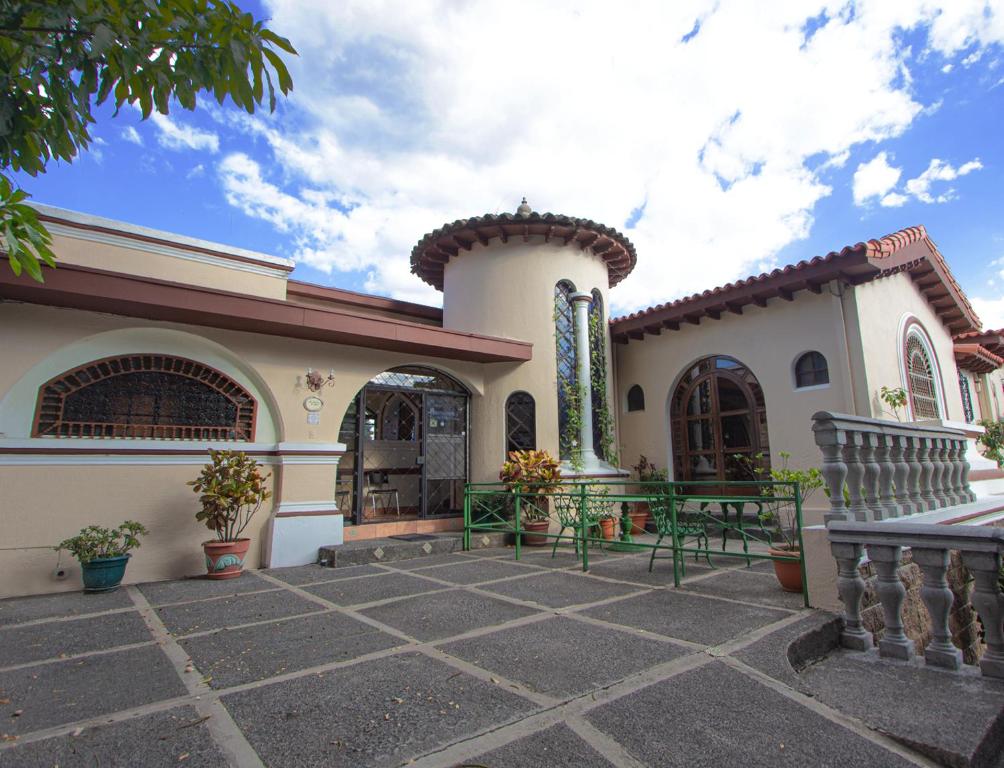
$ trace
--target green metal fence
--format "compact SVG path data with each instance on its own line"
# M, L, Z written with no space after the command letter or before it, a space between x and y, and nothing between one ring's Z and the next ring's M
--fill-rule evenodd
M711 557L742 558L750 566L754 560L798 560L805 606L809 605L802 541L802 499L799 484L770 481L748 481L626 482L622 480L597 480L586 482L563 482L557 486L511 490L503 483L468 483L465 487L464 514L464 550L470 550L472 532L509 533L514 539L516 560L521 557L527 519L549 520L557 532L534 531L531 535L545 537L552 543L552 557L561 541L572 544L585 572L589 569L590 549L650 550L649 570L661 553L673 560L674 586L679 586L686 569L686 556L702 557L714 568ZM655 535L639 542L631 536L630 504L647 502L656 528ZM773 544L774 537L782 533L798 547L782 556L751 549L750 543ZM612 541L599 535L600 519L612 518L619 524L620 538ZM741 542L741 551L727 547L730 540ZM721 548L712 545L712 539L721 536Z

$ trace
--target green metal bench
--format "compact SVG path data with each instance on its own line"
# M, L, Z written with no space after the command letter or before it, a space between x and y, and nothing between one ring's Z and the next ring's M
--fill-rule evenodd
M604 496L598 497L592 494L586 495L571 493L557 493L551 497L554 510L557 514L560 530L552 548L552 559L556 554L557 548L565 531L571 529L573 535L576 557L580 554L578 537L574 534L581 529L580 513L583 506L585 510L585 522L587 531L599 525L600 518L608 517L614 503Z
M657 539L655 547L660 545L664 537L669 536L676 543L682 544L687 538L696 539L699 548L709 550L709 542L707 524L712 518L702 508L695 510L687 507L687 500L666 495L653 497L649 502L650 511L656 526ZM649 565L649 572L653 569L658 549L653 547ZM685 559L680 557L681 572L685 576ZM706 551L704 556L710 567L714 567ZM674 503L676 505L675 528L672 511ZM699 560L699 554L695 553L695 562ZM672 559L665 556L658 559Z

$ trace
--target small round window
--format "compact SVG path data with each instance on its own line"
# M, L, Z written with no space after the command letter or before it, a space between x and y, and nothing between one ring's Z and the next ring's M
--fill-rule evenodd
M802 354L797 360L794 368L796 389L829 384L829 376L826 358L820 353L815 350Z

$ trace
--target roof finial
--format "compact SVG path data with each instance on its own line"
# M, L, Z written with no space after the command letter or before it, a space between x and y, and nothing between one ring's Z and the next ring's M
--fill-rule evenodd
M530 216L532 212L531 208L527 202L526 196L523 196L521 203L518 207L516 213L517 215L525 218Z

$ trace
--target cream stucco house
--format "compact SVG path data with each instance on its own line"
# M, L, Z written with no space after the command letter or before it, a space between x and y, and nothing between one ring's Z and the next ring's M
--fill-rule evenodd
M284 259L40 205L60 262L41 285L0 268L0 326L4 341L0 378L0 597L76 588L76 580L55 581L53 544L88 524L114 525L129 517L145 524L152 533L127 574L131 582L198 574L205 530L193 520L195 498L185 483L196 474L209 446L240 447L270 467L274 506L256 521L249 561L268 567L313 562L319 546L400 533L457 529L465 482L494 480L507 449L538 446L564 458L582 451L579 475L619 475L643 453L678 479L733 479L735 454L791 452L793 465L818 465L809 417L819 409L881 417L880 387L904 387L910 396L905 418L967 424L1001 417L1004 331L985 331L933 242L917 227L625 317L608 318L609 290L632 271L638 255L625 235L590 220L532 212L524 202L516 213L462 219L423 236L412 252L413 272L443 292L443 309L291 281L292 263ZM568 395L583 375L592 383L591 401L577 430L568 424Z

